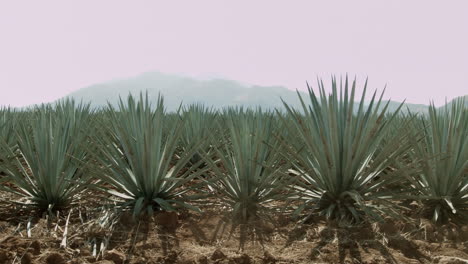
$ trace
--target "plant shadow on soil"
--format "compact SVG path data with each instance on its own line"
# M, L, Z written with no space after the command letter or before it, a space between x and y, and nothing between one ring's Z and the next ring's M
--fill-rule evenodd
M258 244L264 249L265 243L271 240L273 234L274 228L270 223L259 220L245 223L237 223L225 218L221 218L218 223L211 237L210 242L212 244L219 240L223 240L223 237L227 236L226 240L231 240L237 234L236 240L238 240L238 250L242 252L249 243Z
M262 249L265 242L270 241L273 233L272 227L261 222L257 222L248 224L236 224L225 217L221 217L216 215L204 216L205 221L189 217L179 216L174 213L157 213L154 217L141 220L135 220L129 215L120 218L117 226L112 233L109 243L109 248L125 248L125 253L128 259L141 255L145 255L145 251L157 248L161 249L162 257L158 260L167 263L176 263L181 246L180 240L190 241L200 247L205 247L214 250L210 258L215 263L221 263L220 261L229 258L219 249L227 244L232 248L234 240L238 242L236 252L243 252L247 244L251 243L260 245ZM241 262L251 258L245 255L232 257L234 263ZM273 259L269 254L266 258ZM254 263L249 260L244 263Z
M373 233L370 228L355 228L351 227L345 228L338 228L335 226L327 226L319 232L320 241L310 250L309 258L313 261L319 260L318 258L322 253L323 249L333 245L337 246L338 256L338 263L349 263L350 260L353 263L364 263L360 248L367 253L369 253L369 249L373 249L379 252L387 263L398 263L397 259L392 254L389 250ZM393 238L389 241L393 241L397 240L399 242L392 244L396 246L407 258L420 260L422 259L429 260L429 258L422 253L406 239L401 236L397 238ZM299 238L293 236L299 232L294 230L288 239L288 244ZM303 233L304 229L299 231ZM402 243L400 248L400 242Z
M130 215L123 215L120 219L116 228L115 226L109 241L109 245L112 249L123 245L127 246L126 252L131 256L135 251L149 249L155 246L155 240L159 244L158 248L161 248L163 255L166 256L175 248L179 247L179 240L176 234L178 223L177 214L173 213L160 213L151 218L144 218L137 220ZM152 237L153 234L156 237Z

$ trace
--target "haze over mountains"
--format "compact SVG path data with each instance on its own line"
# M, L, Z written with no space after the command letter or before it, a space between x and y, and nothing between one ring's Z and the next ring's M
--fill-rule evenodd
M293 107L300 107L300 103L296 92L281 86L251 86L230 80L222 79L200 79L170 74L166 74L157 72L150 72L132 78L93 85L79 90L68 95L67 97L86 102L90 102L93 107L99 107L106 106L108 102L116 106L120 96L124 98L130 93L134 95L138 95L142 92L148 92L149 99L155 101L160 92L164 97L165 104L168 111L173 111L177 109L181 103L185 104L200 103L217 108L242 105L248 107L252 107L261 106L266 109L283 108L283 104L281 98ZM423 113L427 112L428 105L418 104L410 104L406 103L404 108L408 107L413 112L418 112ZM391 101L389 108L392 110L396 109L400 103ZM468 95L466 97L465 104L468 104ZM304 92L299 92L304 96L307 96Z

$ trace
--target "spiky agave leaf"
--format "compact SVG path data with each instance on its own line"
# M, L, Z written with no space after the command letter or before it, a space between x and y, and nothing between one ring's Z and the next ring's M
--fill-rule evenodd
M458 221L468 221L468 110L464 105L464 100L462 98L455 101L450 108L446 107L443 109L439 110L432 104L430 105L428 120L421 118L421 122L417 123L416 130L424 130L425 136L424 140L415 145L414 154L413 158L420 160L421 172L415 175L411 175L413 189L418 192L425 205L425 209L432 215L432 219L436 222L444 222L450 219Z
M277 209L272 206L273 201L286 201L289 195L286 191L288 177L281 173L283 167L280 162L281 154L274 150L278 144L275 136L276 130L271 113L263 113L260 108L255 112L250 110L236 109L231 109L224 111L227 138L226 143L220 146L216 144L215 153L219 163L210 161L217 180L212 186L222 194L221 199L231 208L233 217L235 221L245 222L252 218L262 219L266 212L273 213L272 209Z
M347 77L338 84L336 78L332 78L332 93L327 96L323 82L318 81L319 91L319 96L308 86L310 105L307 105L298 92L302 107L301 111L293 109L284 103L293 125L289 127L291 134L295 132L297 141L293 144L283 143L289 146L287 158L292 162L294 168L289 172L301 178L302 182L294 187L298 193L298 198L303 199L304 203L295 211L298 213L305 209L311 209L309 216L316 212L329 218L351 222L358 222L366 218L380 219L383 213L396 215L391 199L396 195L385 191L385 186L401 179L397 171L383 173L386 168L408 151L410 141L406 135L393 135L389 140L392 144L382 144L384 136L388 136L387 131L401 107L386 117L388 103L382 104L383 92L378 100L375 91L370 101L366 106L365 97L367 86L367 80L359 104L355 104L355 94L356 80L350 85Z
M87 138L88 134L87 129L91 122L89 105L82 104L76 105L73 100L66 100L57 103L54 107L49 105L43 105L37 108L17 126L15 142L13 146L4 140L0 144L1 154L4 161L2 168L7 175L4 180L13 183L2 188L8 191L23 196L27 201L22 204L33 206L41 210L51 212L69 206L73 201L76 195L84 190L89 179L85 164L88 157L87 150L88 142Z
M186 185L192 180L202 174L205 170L198 170L198 163L186 170L186 164L197 150L198 145L194 144L193 148L182 153L180 157L174 160L175 154L181 137L183 121L179 118L172 120L166 134L165 130L168 120L165 115L162 96L159 97L156 105L153 109L148 101L148 94L145 98L141 93L139 100L135 100L130 94L126 103L121 99L117 110L110 105L106 113L109 126L103 128L95 139L100 149L96 156L98 161L106 170L95 176L108 185L103 189L118 200L123 208L132 207L135 218L143 213L151 214L155 211L160 210L171 211L181 207L197 210L190 202L199 197L187 195L188 191L200 186L196 184Z

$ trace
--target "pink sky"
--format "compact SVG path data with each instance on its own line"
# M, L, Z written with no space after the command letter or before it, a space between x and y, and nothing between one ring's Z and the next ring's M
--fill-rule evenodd
M119 78L125 78L149 71L158 71L196 75L214 74L249 83L263 85L284 85L291 89L304 89L306 79L313 83L318 75L328 80L330 75L348 73L361 79L368 75L372 88L382 88L387 84L386 95L394 100L404 100L414 103L427 103L431 98L438 105L457 96L468 94L468 1L389 0L347 1L221 1L120 1L116 0L38 1L1 0L0 7L0 105L20 106L54 100L87 85Z

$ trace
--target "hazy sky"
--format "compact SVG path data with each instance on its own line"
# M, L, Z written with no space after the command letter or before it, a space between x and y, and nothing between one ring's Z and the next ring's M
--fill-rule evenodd
M344 1L255 1L221 1L160 1L76 0L38 1L0 0L0 105L8 104L18 106L54 100L84 86L113 79L130 77L148 71L183 73L196 76L217 75L254 84L267 85L284 85L292 89L304 89L306 79L314 84L318 75L328 80L331 74L348 74L362 78L368 76L372 88L382 88L387 84L386 95L392 99L425 104L431 99L438 105L459 95L468 94L468 1L388 0Z

